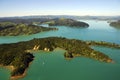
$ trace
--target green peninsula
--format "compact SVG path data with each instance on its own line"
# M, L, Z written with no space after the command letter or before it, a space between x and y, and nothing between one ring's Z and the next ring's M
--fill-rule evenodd
M40 26L38 26L27 24L23 24L21 23L17 24L10 22L1 22L0 25L0 36L12 36L25 35L35 34L40 32L52 30L58 30L55 28L48 28Z
M64 53L64 57L67 58L71 59L76 57L80 57L81 56L93 59L103 62L108 62L108 63L113 61L109 56L101 52L95 50L90 47L92 46L96 46L94 45L101 46L116 48L120 49L120 45L114 43L110 43L101 41L102 42L89 41L85 41L73 39L69 39L58 37L49 37L47 38L43 38L35 39L28 41L21 42L8 44L0 44L0 65L5 66L12 66L15 68L12 70L11 77L12 75L11 79L12 78L23 75L25 71L29 66L29 64L33 59L34 61L34 55L33 57L32 51L44 50L45 51L52 51L56 48L58 48L58 47L63 49L67 51Z
M56 28L44 27L36 25L33 25L34 23L39 24L49 24L49 26L62 26L77 27L89 27L89 24L88 24L84 22L77 21L72 19L58 18L54 19L47 19L42 21L42 20L34 22L33 20L31 23L27 22L26 23L22 22L24 23L21 22L15 23L11 21L12 22L6 22L8 21L2 22L0 22L0 36L11 36L26 35L35 34L40 32L54 30L59 30Z
M120 20L119 20L115 22L111 22L110 25L111 26L117 28L119 28L120 30Z
M63 18L55 18L57 19L52 19L46 22L43 23L48 23L50 27L51 26L63 26L76 27L89 27L89 24L85 23L86 22L81 22L76 20Z

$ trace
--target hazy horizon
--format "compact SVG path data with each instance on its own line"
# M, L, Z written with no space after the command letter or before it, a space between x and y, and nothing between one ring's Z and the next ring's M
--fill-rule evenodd
M112 15L108 16L104 15L95 15L97 16L91 15L56 15L52 14L54 15L27 15L15 16L0 16L0 18L7 18L12 17L10 18L14 17L12 18L17 17L30 17L43 16L43 17L46 16L73 16L84 17L88 17L86 16L90 17L88 16L99 17L116 17L120 16L120 15Z
M120 16L120 0L1 0L0 3L1 7L0 8L1 12L0 13L0 17L14 17L18 16L16 17L27 16L36 16L41 15L39 16L50 15L64 15L81 16Z

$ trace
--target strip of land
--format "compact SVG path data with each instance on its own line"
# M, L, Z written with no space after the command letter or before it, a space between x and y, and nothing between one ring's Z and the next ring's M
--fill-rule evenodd
M81 28L79 27L85 28L89 27L89 24L88 23L75 20L71 19L61 18L55 18L57 19L52 19L42 22L43 23L49 24L49 26L61 26L74 27Z
M0 22L0 36L12 36L25 35L29 35L39 33L44 31L57 30L57 28L49 28L35 25L29 24L25 24L21 23L17 24L10 22Z
M18 78L22 76L24 76L23 75L28 67L29 67L30 61L31 63L34 59L34 55L33 57L32 51L44 50L45 51L52 51L58 47L63 49L67 51L64 53L64 57L67 58L71 59L76 57L80 57L81 56L93 59L103 62L105 62L109 63L114 61L107 55L101 52L95 50L90 47L92 46L96 46L94 45L107 47L120 49L120 45L118 44L101 41L100 42L92 41L85 41L73 39L69 39L60 37L49 37L47 38L43 38L35 39L28 41L21 42L8 44L1 44L0 47L0 64L4 66L13 66L14 68L12 72L11 73L11 78Z
M112 27L120 29L120 20L113 22L110 23L110 27L111 25Z

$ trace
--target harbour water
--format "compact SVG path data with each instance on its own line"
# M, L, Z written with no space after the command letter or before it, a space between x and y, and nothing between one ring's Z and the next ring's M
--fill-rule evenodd
M93 48L106 54L111 57L114 61L114 63L107 63L101 62L88 58L82 57L78 57L70 60L66 60L63 55L63 54L65 51L61 49L56 49L52 52L50 52L40 51L35 54L34 53L35 58L34 60L27 70L27 73L25 77L18 80L119 80L120 78L119 73L120 75L120 50L116 49L109 48L103 47L94 46ZM64 26L55 26L60 29L57 31L52 31L44 32L27 36L26 35L22 36L11 36L13 37L8 36L4 37L0 37L0 44L9 43L14 43L22 41L26 41L30 40L34 38L40 38L56 36L60 37L64 37L72 39L89 40L99 41L103 41L112 42L120 44L120 38L119 33L120 35L120 30L109 26L109 24L105 21L86 20L85 21L91 26L88 28L72 28ZM0 80L9 80L10 75L10 71L4 68L0 68Z

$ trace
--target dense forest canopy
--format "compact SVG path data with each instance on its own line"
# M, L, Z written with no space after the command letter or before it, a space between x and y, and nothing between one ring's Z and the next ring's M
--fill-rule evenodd
M28 35L37 33L45 31L53 30L57 30L57 28L49 28L35 25L29 24L30 25L21 23L17 24L12 22L0 22L0 36L11 36L24 35Z
M42 19L37 18L33 19L35 18L27 19L15 19L17 18L9 19L9 18L4 20L0 20L1 21L0 24L0 36L11 36L24 35L28 35L38 33L44 31L54 30L58 30L57 28L43 27L38 25L45 24L49 24L49 26L61 26L76 27L87 27L90 25L84 22L77 21L72 19L61 18L51 19L46 19L48 18Z
M98 51L96 51L89 46L93 46L96 45L100 46L104 46L109 47L116 48L120 49L120 45L112 43L105 42L101 41L102 42L89 41L85 41L73 39L69 39L58 37L50 37L46 38L43 38L35 39L28 41L16 43L6 44L1 44L0 47L0 64L4 66L9 66L11 65L15 67L13 68L15 68L11 74L13 76L22 75L27 67L28 67L30 62L32 61L34 57L32 53L32 51L42 50L47 51L52 51L56 48L58 47L63 49L67 51L64 53L64 57L67 58L73 58L79 56L79 57L82 56L97 60L104 62L111 62L113 61L110 57L103 53Z
M63 18L55 18L57 19L52 19L47 22L44 23L47 23L51 26L63 26L76 27L88 27L90 25L84 22L81 22L76 20Z

